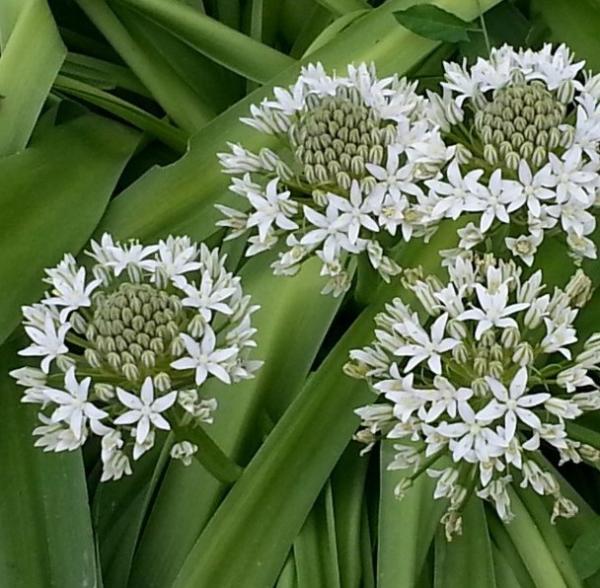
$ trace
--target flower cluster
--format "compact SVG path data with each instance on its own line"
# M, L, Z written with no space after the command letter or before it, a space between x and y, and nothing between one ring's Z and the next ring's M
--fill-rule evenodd
M171 237L154 245L144 246L136 242L120 244L105 233L99 243L91 242L91 274L68 253L56 268L46 270L49 289L41 302L23 308L25 331L32 343L19 354L40 359L40 367L23 367L10 373L26 390L22 401L40 405L37 445L48 451L73 450L83 445L90 434L101 437L102 480L117 479L131 472L131 456L135 461L154 445L156 430L181 429L183 437L173 446L172 455L188 463L198 447L184 435L197 424L211 421L216 400L201 397L199 389L209 377L214 377L227 384L249 378L261 363L248 359L249 350L255 346L250 316L257 308L243 292L239 278L228 272L218 251L194 244L186 237Z
M419 302L422 309L414 310L397 297L376 317L375 343L363 349L353 351L345 372L355 377L366 378L381 401L358 409L364 427L356 437L370 445L380 436L397 441L395 458L388 468L410 470L395 489L400 497L423 472L437 480L433 497L449 499L449 507L443 519L448 536L460 531L461 510L472 493L493 503L500 517L507 522L512 516L507 486L513 482L555 499L552 518L575 515L576 506L561 494L559 483L541 458L540 447L543 443L557 451L561 462L599 462L600 450L572 437L569 422L586 412L600 409L600 392L592 377L600 363L600 333L580 343L573 322L591 294L591 282L579 269L566 286L547 294L540 270L524 280L515 262L502 262L489 255L471 260L458 259L449 269L449 281L445 284L435 277L422 278L418 272L405 276L405 284Z
M489 59L480 58L472 67L455 63L446 63L442 95L429 93L430 116L437 122L447 143L456 145L456 156L440 177L427 182L430 199L438 201L432 209L433 222L448 218L456 219L464 213L474 215L476 219L460 231L460 249L469 250L486 240L495 239L530 266L545 234L558 234L565 238L574 259L596 258L596 247L589 237L597 225L590 209L597 204L597 194L600 184L598 147L600 140L600 77L581 76L583 62L574 63L572 55L564 45L554 50L549 44L539 51L525 50L516 51L508 46L492 50Z
M276 274L290 275L296 273L301 262L314 253L322 260L322 274L329 279L324 291L337 295L349 289L351 277L349 267L353 255L365 252L374 268L387 280L401 270L385 253L380 233L401 234L408 241L413 235L428 236L428 220L431 204L419 184L424 180L434 178L454 151L444 145L438 129L426 115L426 100L415 92L416 85L394 76L378 80L372 67L349 65L346 75L328 75L319 63L303 68L295 84L287 89L275 88L273 98L251 108L251 118L241 119L259 131L275 136L280 143L277 152L265 147L255 154L237 144L230 144L231 152L218 154L224 172L233 176L230 190L244 198L243 211L219 205L226 218L218 223L230 229L229 239L252 231L246 255L251 255L273 248L283 236L287 247L272 266Z

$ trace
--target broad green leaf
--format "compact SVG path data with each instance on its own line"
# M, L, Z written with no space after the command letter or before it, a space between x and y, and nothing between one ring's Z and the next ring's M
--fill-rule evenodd
M364 0L315 0L320 4L336 15L340 16L359 10L364 10L370 8L369 4Z
M582 579L586 579L592 576L600 570L600 520L597 520L591 529L577 539L570 552L574 565L579 575Z
M187 139L185 133L133 104L125 100L97 88L82 81L59 75L54 84L55 89L82 100L88 103L101 108L120 118L161 141L180 153L184 152L187 145Z
M330 482L328 483L314 505L294 543L294 553L298 588L313 588L317 586L326 586L330 588L341 588L336 537L333 498Z
M309 46L304 53L304 56L307 56L324 46L331 41L345 29L356 20L361 18L369 12L369 10L359 10L344 15L336 19L319 34Z
M492 549L494 565L494 571L497 588L526 588L518 580L512 567L508 562L503 552L493 544Z
M252 258L241 271L243 287L262 307L254 316L253 325L258 329L256 339L258 346L254 355L265 362L255 379L232 386L217 386L206 391L206 395L215 394L220 404L214 423L207 430L224 451L242 464L249 459L262 439L258 423L269 399L275 413L280 412L300 388L313 362L340 301L321 296L317 260L307 263L296 277L285 279L271 275L269 267L270 258ZM195 463L186 468L175 462L169 467L136 556L132 578L132 586L163 588L171 584L189 551L223 495L225 488Z
M66 50L62 42L51 13L45 0L23 0L17 14L13 3L8 2L9 6L13 6L12 16L17 18L0 55L0 134L0 156L13 154L25 148L33 130L38 117L66 54ZM1 30L6 35L4 23Z
M361 547L362 517L366 499L365 494L365 484L369 460L367 456L361 456L359 445L351 443L348 447L336 466L331 479L333 494L333 502L335 517L337 546L340 574L340 583L343 588L360 588L363 571L361 556Z
M142 527L149 505L169 457L170 442L163 439L137 463L132 475L115 482L99 484L94 495L92 507L94 526L102 573L105 585L111 588L127 588L134 551L139 540Z
M95 554L83 465L80 452L46 453L34 446L33 428L38 425L35 408L20 402L21 392L7 372L21 364L17 354L21 341L13 339L0 349L0 412L3 422L0 438L0 565L0 583L8 588L46 587L51 588L76 588L96 586Z
M550 31L550 40L557 43L566 43L575 53L577 59L586 59L587 67L600 72L600 39L598 35L598 22L600 22L600 5L592 0L581 0L574 2L567 0L553 0L549 2L545 0L531 0L531 12L543 21Z
M468 586L476 578L477 588L496 588L496 583L492 547L486 519L483 500L472 494L463 512L463 533L448 542L443 529L439 527L435 542L435 565L434 588L453 588L457 586Z
M238 198L227 194L229 178L221 173L214 154L227 148L226 141L239 142L249 149L255 149L265 146L274 146L275 141L240 123L239 118L248 115L250 105L258 102L272 92L272 87L293 83L299 73L299 65L294 65L275 78L272 83L257 90L214 120L192 139L188 153L173 165L152 169L124 191L110 206L99 230L110 230L120 238L134 236L150 239L172 232L188 233L196 238L205 238L210 234L211 226L219 217L213 206L216 200L229 205ZM412 68L437 47L437 42L420 37L397 25L391 15L393 11L406 6L406 1L392 0L352 24L328 44L310 55L309 61L320 61L329 68L344 68L349 61L374 61L382 76L394 72L404 73ZM461 17L471 19L477 16L476 4L466 6L458 0L445 0L444 6L460 13ZM481 0L480 5L485 10L496 4L496 0Z
M377 580L377 588L408 588L416 585L420 576L422 568L439 525L439 521L446 507L445 501L432 499L435 481L425 475L419 476L412 487L400 501L394 496L394 488L406 474L398 471L390 471L386 468L394 456L393 441L385 440L381 445L381 479L379 521Z
M119 124L94 115L85 115L50 129L23 152L0 160L0 175L2 179L0 227L0 281L10 285L0 298L0 341L4 340L19 322L21 305L33 302L41 296L45 287L42 281L43 269L57 263L66 252L76 253L85 245L104 210L124 167L137 143L138 134Z
M551 510L545 507L542 498L529 488L525 489L515 486L515 490L543 537L545 543L551 553L553 558L565 581L566 585L572 588L578 588L582 587L582 583L567 549L555 525L550 522Z
M289 549L322 487L357 426L357 420L352 411L372 396L362 382L353 381L340 373L351 349L362 344L370 338L374 308L362 315L342 338L303 389L280 420L224 500L198 539L181 569L173 586L179 588L198 586L242 586L252 588L273 585L285 560ZM237 556L231 559L232 549Z
M561 573L556 560L559 554L554 554L553 550L547 543L545 534L539 526L539 519L534 520L517 494L509 487L509 493L512 510L515 516L510 522L505 524L505 528L522 559L535 585L547 588L573 588L580 587L581 583L573 583Z
M157 0L119 0L163 27L208 57L247 78L259 82L266 82L293 62L291 58L219 22L184 4Z
M521 588L536 588L536 587L515 545L507 532L506 527L499 519L493 509L487 508L487 521L493 543L496 548L494 555L496 566L496 570L504 565L509 567L517 582L515 585ZM497 578L500 579L506 575L506 573L497 573ZM513 588L510 584L508 588Z
M450 12L431 4L419 4L402 11L395 12L394 15L397 21L403 26L413 32L423 37L434 40L454 43L452 42L467 41L469 38L468 31L472 29L471 25Z
M146 87L169 116L182 128L191 133L203 127L212 117L214 113L161 55L142 39L134 38L104 0L76 0L78 4Z
M293 552L291 552L287 559L275 586L275 588L297 588L297 583L295 561L293 556Z

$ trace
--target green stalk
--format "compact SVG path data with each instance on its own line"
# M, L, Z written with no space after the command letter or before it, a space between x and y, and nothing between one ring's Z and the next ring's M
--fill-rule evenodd
M338 17L349 13L355 11L363 10L371 8L365 0L318 0L316 1Z
M185 426L178 424L173 424L173 431L177 441L190 441L198 446L198 451L193 455L207 470L212 475L218 480L226 484L232 484L239 478L243 471L241 467L228 457L201 426Z

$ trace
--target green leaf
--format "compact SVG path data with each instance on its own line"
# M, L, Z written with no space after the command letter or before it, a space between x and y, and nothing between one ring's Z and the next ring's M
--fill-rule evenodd
M45 287L42 281L43 269L57 263L66 252L76 253L85 245L104 210L124 167L137 143L138 134L116 123L94 115L86 115L50 129L23 152L0 160L0 175L2 179L0 229L0 282L10 285L0 298L0 342L6 338L19 322L21 305L33 302L41 296Z
M95 552L81 452L45 453L34 445L32 431L39 423L31 406L20 403L21 391L7 373L20 364L17 354L21 341L13 340L0 350L0 413L3 419L2 432L0 436L0 559L0 576L2 585L8 587L80 588L84 586L96 586Z
M62 42L50 11L45 0L23 0L17 12L13 12L16 20L0 56L0 135L0 156L12 154L25 148L33 131L35 124L66 54L66 50Z
M600 39L598 35L598 22L600 22L600 7L597 2L590 0L581 0L574 2L567 0L553 0L549 2L545 0L531 0L531 12L545 23L550 31L549 40L558 43L565 43L575 52L577 59L586 59L587 67L600 72Z
M326 8L335 15L340 16L356 11L364 10L370 8L369 4L364 0L317 0L317 2Z
M92 506L94 523L103 576L106 586L112 588L127 588L134 551L139 540L144 520L152 497L169 458L170 442L159 438L154 448L137 462L132 475L110 483L100 483L95 492Z
M453 588L457 586L467 586L476 578L477 588L496 588L492 547L487 525L483 501L475 495L471 495L463 512L463 531L461 535L454 537L452 541L448 542L443 529L439 527L435 542L435 573L434 584L435 588Z
M582 535L577 539L570 552L572 560L579 575L582 579L586 579L592 576L600 570L600 520L597 520L589 531Z
M138 11L202 53L213 60L249 79L260 82L266 82L279 73L294 61L288 56L241 33L219 22L184 4L157 0L119 0L126 5Z
M190 133L194 132L201 128L214 116L214 112L207 105L178 74L164 57L141 38L133 36L109 7L105 0L76 0L79 5L150 92L167 114L182 128Z
M451 13L436 6L429 4L420 4L401 11L395 12L394 15L397 21L403 26L413 32L423 37L434 40L452 43L469 40L468 31L472 29L470 24Z
M294 543L294 552L296 567L298 588L313 588L317 586L326 586L330 588L341 588L335 529L335 522L332 491L330 482L328 483L314 505Z
M265 363L254 379L232 387L221 385L205 390L207 395L215 395L219 403L218 416L207 431L225 452L240 463L246 463L262 439L257 423L269 400L274 413L279 413L302 386L341 301L320 296L319 263L316 259L305 265L297 276L287 279L272 275L269 266L271 260L268 256L252 258L240 272L245 291L261 304L261 309L254 315L253 324L257 329L257 349L255 355ZM175 462L169 467L136 556L132 576L132 586L149 587L170 586L185 558L226 490L196 463L186 468Z
M385 440L381 445L381 481L379 515L378 567L377 565L378 588L409 588L417 583L446 505L443 500L433 500L434 481L425 475L419 476L404 498L400 501L394 496L394 488L406 473L397 471L391 471L386 468L394 456L393 441ZM402 557L397 556L402 552Z
M186 150L187 140L185 133L133 104L125 100L78 80L59 75L54 84L55 89L82 100L107 111L153 136L181 154Z

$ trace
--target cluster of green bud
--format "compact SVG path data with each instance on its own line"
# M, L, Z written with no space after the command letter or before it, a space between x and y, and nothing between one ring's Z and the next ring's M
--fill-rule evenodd
M103 367L123 375L128 381L137 381L148 375L156 375L168 367L169 358L174 353L172 346L177 344L179 334L185 320L185 315L179 297L148 284L127 283L120 284L113 292L96 292L93 297L92 318L88 325L85 335L92 347L85 350L85 358L93 368Z
M571 143L573 136L573 128L564 124L567 108L553 93L548 90L543 82L535 80L530 82L516 78L510 85L494 91L492 100L482 104L475 114L474 128L483 145L484 158L493 166L501 164L512 170L516 170L521 159L525 159L535 169L542 167L548 160L548 153L567 146Z
M358 180L363 188L371 180L365 167L369 163L379 165L384 161L387 146L395 140L397 131L395 124L381 119L374 110L365 105L357 89L342 87L337 89L336 96L318 97L312 94L307 97L305 109L301 112L289 130L289 137L294 155L308 184L325 188L337 187L347 191L350 187L353 180Z

